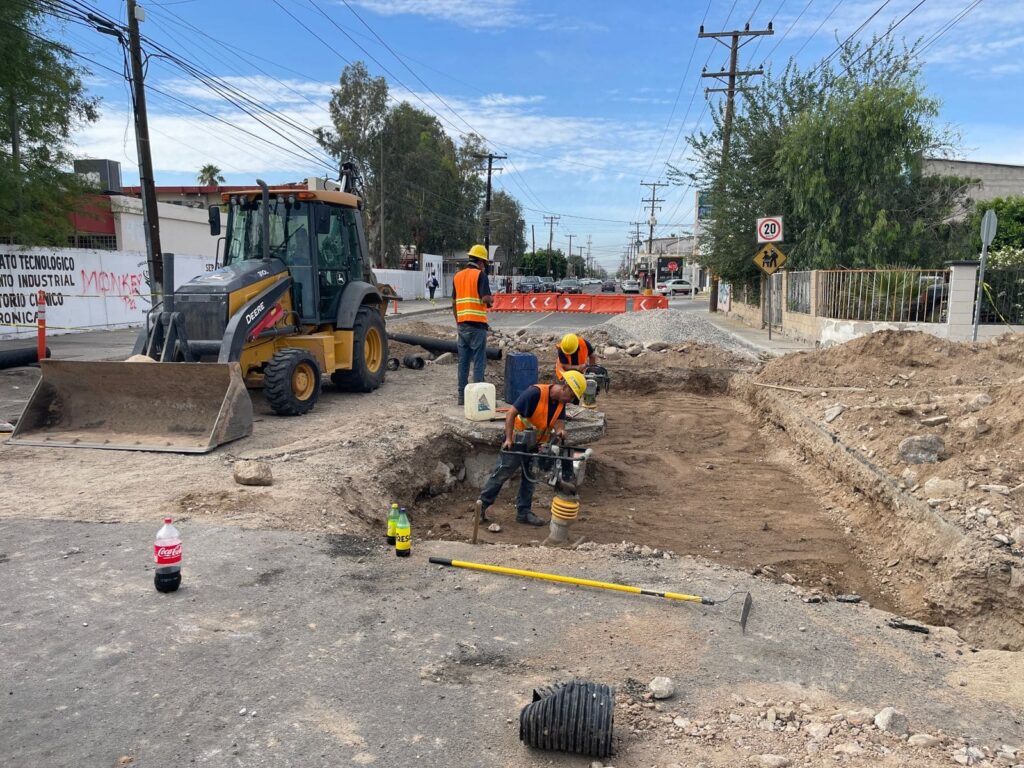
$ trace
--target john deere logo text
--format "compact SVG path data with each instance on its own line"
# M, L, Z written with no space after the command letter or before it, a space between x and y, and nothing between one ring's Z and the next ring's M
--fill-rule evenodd
M246 314L245 319L247 325L252 323L263 311L266 306L262 300L257 307L250 312Z

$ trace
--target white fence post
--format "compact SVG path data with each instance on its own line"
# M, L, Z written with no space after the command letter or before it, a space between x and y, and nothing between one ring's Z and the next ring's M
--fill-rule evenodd
M973 315L977 284L978 261L958 261L949 263L950 271L950 285L947 300L947 313L948 339L962 341L971 339L973 328Z

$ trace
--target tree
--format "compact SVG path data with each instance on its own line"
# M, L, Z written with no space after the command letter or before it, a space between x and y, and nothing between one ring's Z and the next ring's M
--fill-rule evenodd
M4 53L4 63L0 71L0 235L24 245L43 244L65 245L72 230L69 215L79 204L87 185L71 171L73 159L69 147L70 135L79 125L97 120L98 100L86 96L81 78L85 71L72 63L69 49L48 40L44 26L44 4L34 0L25 1L0 4L0 48Z
M982 218L987 210L994 210L998 218L997 233L990 247L993 252L1014 249L1024 249L1024 196L1010 196L1012 197L998 198L978 203L968 219L968 228L975 252L980 251L981 245L980 231Z
M339 86L333 90L328 109L334 129L319 128L315 130L317 142L340 163L350 161L355 162L366 183L371 180L380 166L380 149L378 138L388 112L388 85L383 77L371 77L364 63L357 61L346 66L339 77Z
M560 279L566 276L567 262L566 258L560 249L550 250L542 249L532 253L525 253L521 261L520 274L527 275L546 276L555 279ZM549 275L548 268L549 257L550 255L551 270Z
M519 267L526 250L525 223L520 202L503 190L493 193L491 209L491 245L501 245L510 266Z
M939 103L924 94L915 52L897 49L891 41L875 40L866 48L856 43L844 45L834 72L828 65L801 72L792 61L780 76L766 75L763 82L744 95L743 108L734 118L729 159L723 167L721 152L724 114L720 108L714 115L714 128L690 140L698 163L692 172L669 171L674 183L691 183L710 194L713 216L701 241L703 263L728 280L743 281L758 275L750 260L756 251L755 218L771 214L784 214L790 268L867 267L890 265L934 266L960 252L964 227L950 223L951 213L966 191L967 179L923 175L921 156L951 150L953 137L934 123Z
M567 274L577 278L585 276L586 267L586 263L582 256L574 254L567 258Z
M225 177L221 174L221 169L215 165L211 164L207 164L201 167L197 175L197 180L200 185L205 186L215 186L225 181Z

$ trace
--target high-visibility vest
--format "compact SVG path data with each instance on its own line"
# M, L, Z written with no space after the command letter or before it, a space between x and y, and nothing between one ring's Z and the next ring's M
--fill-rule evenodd
M541 393L541 397L532 415L523 420L522 415L517 415L515 422L515 430L522 431L527 429L527 421L538 433L538 442L543 443L548 441L551 426L557 422L562 414L564 404L559 402L551 413L550 384L536 384Z
M568 359L567 365L572 366L576 366L585 365L588 359L589 354L586 341L581 337L579 340L579 346L576 353L566 355ZM559 381L564 380L564 366L558 353L561 352L560 347L556 351L556 376Z
M477 268L468 267L459 271L454 278L456 317L458 323L471 322L487 323L486 306L478 293L478 283L481 273Z

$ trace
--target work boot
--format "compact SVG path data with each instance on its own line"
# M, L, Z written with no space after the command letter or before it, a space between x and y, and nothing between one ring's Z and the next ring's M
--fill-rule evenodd
M518 523L536 526L542 526L547 524L547 521L535 516L532 512L528 512L525 516L517 514L516 520Z

